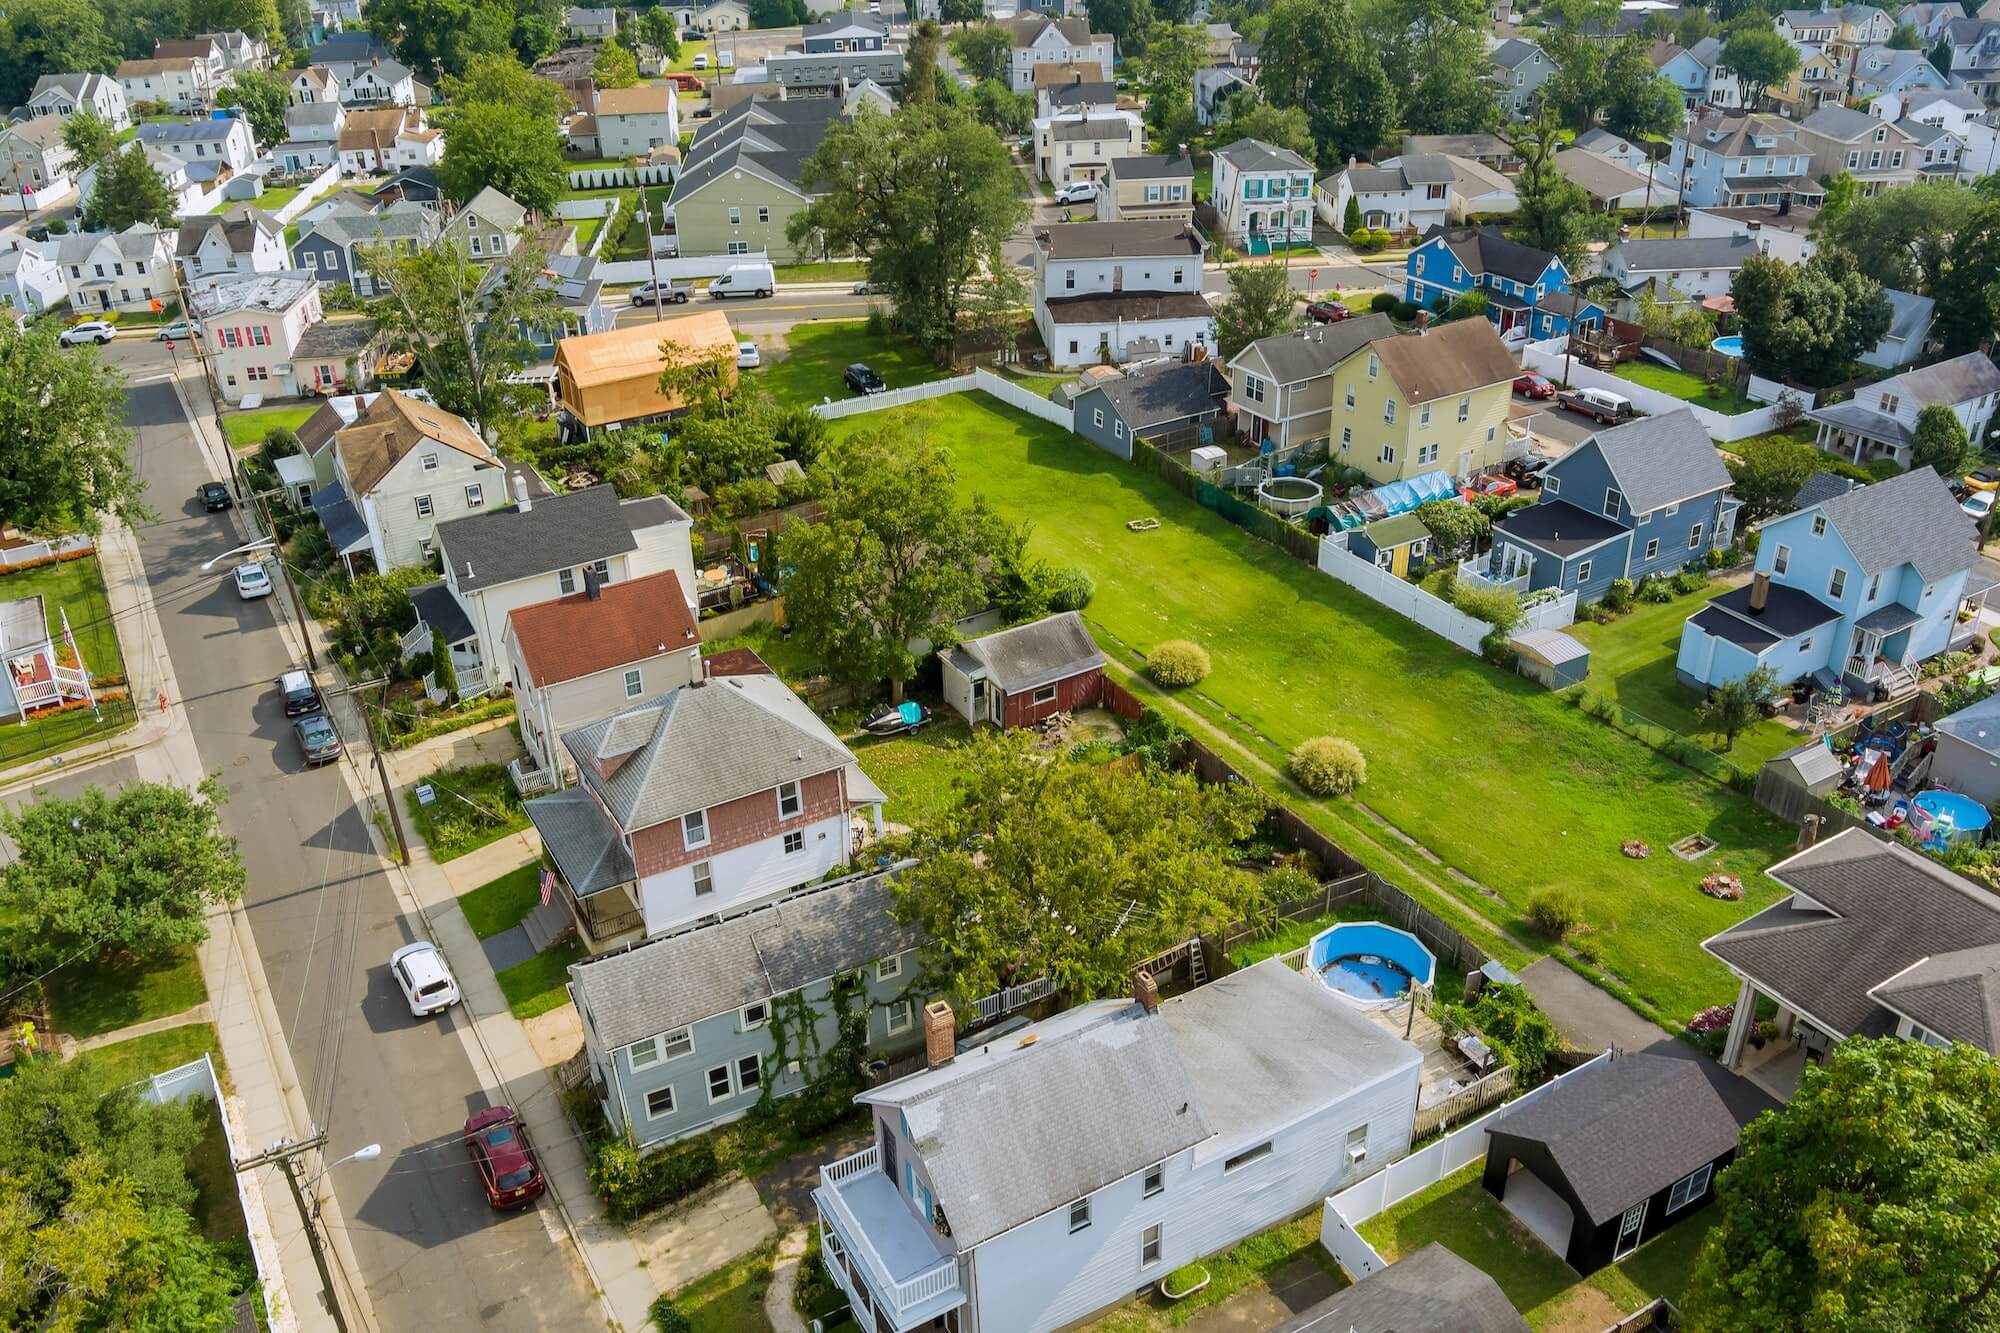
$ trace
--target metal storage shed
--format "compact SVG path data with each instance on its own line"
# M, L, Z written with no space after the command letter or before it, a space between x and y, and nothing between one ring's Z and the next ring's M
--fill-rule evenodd
M1789 822L1797 822L1810 810L1813 800L1835 790L1841 783L1844 770L1842 762L1829 748L1823 738L1814 738L1774 757L1760 766L1755 789L1755 799L1759 805Z
M1585 645L1562 631L1545 629L1532 629L1519 632L1510 638L1510 645L1516 650L1519 673L1554 691L1584 682L1589 670L1589 650Z

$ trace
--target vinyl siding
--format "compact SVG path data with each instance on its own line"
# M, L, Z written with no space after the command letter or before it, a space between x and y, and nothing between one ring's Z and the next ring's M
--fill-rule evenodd
M375 534L388 569L424 563L421 541L432 538L439 523L506 505L506 474L500 466L475 464L467 455L441 444L427 444L403 458L374 488ZM467 503L465 487L479 484L484 502L475 508ZM432 514L420 518L415 501L419 495L431 496ZM421 470L421 456L434 452L440 461L434 471Z
M808 206L803 197L746 174L740 178L722 177L691 196L674 203L674 216L683 256L725 254L731 241L748 243L749 252L766 251L772 263L783 264L797 261L801 256L786 235L788 218ZM729 207L739 207L740 222L732 224L729 219ZM758 207L769 209L769 222L758 222Z

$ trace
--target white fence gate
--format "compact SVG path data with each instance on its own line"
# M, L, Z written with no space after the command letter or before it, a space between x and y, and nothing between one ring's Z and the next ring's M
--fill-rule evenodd
M1007 404L1067 430L1074 431L1073 408L1061 405L983 367L978 367L972 373L892 390L879 394L837 401L829 400L812 406L811 411L828 421L903 407L919 402L966 392L984 392Z
M1320 570L1466 651L1477 655L1482 640L1492 631L1493 625L1462 613L1448 603L1421 588L1379 568L1346 549L1344 537L1328 536L1321 540L1317 564Z
M1733 442L1778 429L1779 408L1769 406L1735 414L1723 414L1587 365L1579 358L1565 356L1567 339L1554 338L1528 344L1522 351L1523 368L1538 371L1553 382L1566 383L1572 388L1596 388L1619 394L1648 414L1659 415L1685 409L1691 411L1715 443Z

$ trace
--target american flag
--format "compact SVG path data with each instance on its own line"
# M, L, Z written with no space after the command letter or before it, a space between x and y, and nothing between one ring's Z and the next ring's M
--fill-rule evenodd
M544 866L541 871L540 880L540 899L543 906L550 905L554 894L556 881L552 872L548 867Z

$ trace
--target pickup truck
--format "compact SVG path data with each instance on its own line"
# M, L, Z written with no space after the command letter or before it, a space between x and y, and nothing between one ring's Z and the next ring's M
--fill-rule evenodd
M1611 425L1632 419L1635 415L1631 402L1620 395L1597 389L1585 389L1561 392L1557 396L1557 403L1561 408L1593 419L1603 424Z
M633 289L630 295L630 304L635 307L671 304L686 304L691 298L694 290L691 284L655 283L649 281Z

